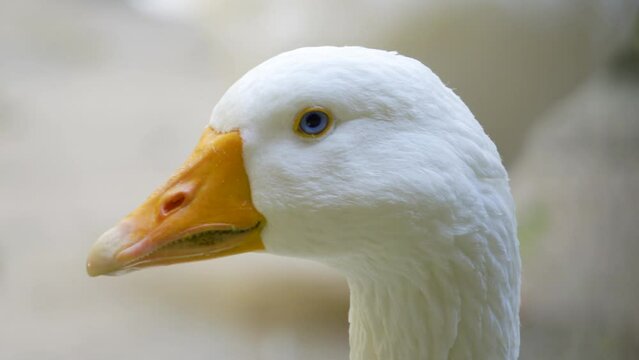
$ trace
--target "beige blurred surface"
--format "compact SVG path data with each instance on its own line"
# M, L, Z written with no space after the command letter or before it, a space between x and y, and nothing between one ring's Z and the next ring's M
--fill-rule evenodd
M525 269L522 359L632 359L637 353L637 269L633 260L637 255L637 145L638 134L637 83L630 75L610 76L606 66L624 42L635 1L588 1L540 2L538 7L505 1L445 2L361 2L255 2L191 0L187 8L166 0L165 12L134 1L32 0L0 3L0 301L0 359L178 359L347 359L348 293L343 279L329 269L303 261L255 254L214 261L145 271L118 278L88 278L83 270L86 253L92 242L171 174L195 144L214 103L232 81L260 61L283 50L303 45L356 44L393 49L420 58L461 94L496 141L510 166L526 242L522 245Z
M547 349L565 359L635 359L639 357L639 262L635 261L639 253L639 110L639 72L630 73L623 71L617 74L605 73L597 74L561 104L550 111L530 135L521 160L511 172L518 208L522 246L524 253L523 324L528 333L541 337ZM529 346L524 349L542 357L544 352Z

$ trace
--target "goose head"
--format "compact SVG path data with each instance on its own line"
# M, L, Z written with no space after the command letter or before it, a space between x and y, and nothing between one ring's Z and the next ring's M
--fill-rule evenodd
M220 99L196 149L180 170L145 202L97 241L90 253L87 267L90 275L116 274L146 267L213 258L252 250L316 260L338 269L347 277L352 291L351 325L352 359L445 358L456 351L463 359L478 347L491 347L487 359L514 359L518 345L519 257L515 232L515 219L507 178L497 150L463 102L419 61L390 52L354 47L322 47L293 50L266 61L243 76ZM485 329L477 328L477 321L485 321ZM415 308L403 316L401 308ZM497 313L500 321L487 319Z

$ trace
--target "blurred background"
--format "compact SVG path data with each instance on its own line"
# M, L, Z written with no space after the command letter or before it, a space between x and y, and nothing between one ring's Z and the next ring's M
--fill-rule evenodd
M397 0L260 1L256 0L0 0L0 359L348 359L348 290L342 277L320 265L298 260L251 254L219 260L137 272L124 277L89 279L84 270L85 255L96 238L134 207L167 178L193 148L214 104L233 81L258 63L285 50L312 45L357 45L394 50L423 61L463 98L497 144L509 170L517 203L524 270L521 359L639 359L639 25L637 0Z

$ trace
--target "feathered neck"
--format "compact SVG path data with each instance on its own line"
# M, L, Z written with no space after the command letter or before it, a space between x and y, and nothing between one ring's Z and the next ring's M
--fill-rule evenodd
M388 255L381 258L360 260L358 271L346 271L351 293L351 306L349 315L350 331L351 360L391 360L414 359L437 360L516 360L519 352L519 273L520 265L513 224L510 217L493 219L493 226L475 227L467 233L442 235L440 239L415 241L426 246L418 246L410 253Z

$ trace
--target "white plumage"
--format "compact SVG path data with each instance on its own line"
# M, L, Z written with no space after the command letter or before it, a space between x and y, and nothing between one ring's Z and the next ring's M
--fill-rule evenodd
M255 206L268 219L262 235L267 252L316 260L338 269L346 276L351 289L350 332L352 360L449 359L517 359L519 346L519 308L520 266L515 216L506 174L496 148L463 102L420 62L390 52L354 47L301 48L278 56L251 70L228 90L213 111L210 126L219 131L240 130L243 142L244 159ZM331 110L335 118L334 130L323 139L301 139L291 131L291 121L301 108L318 105Z

